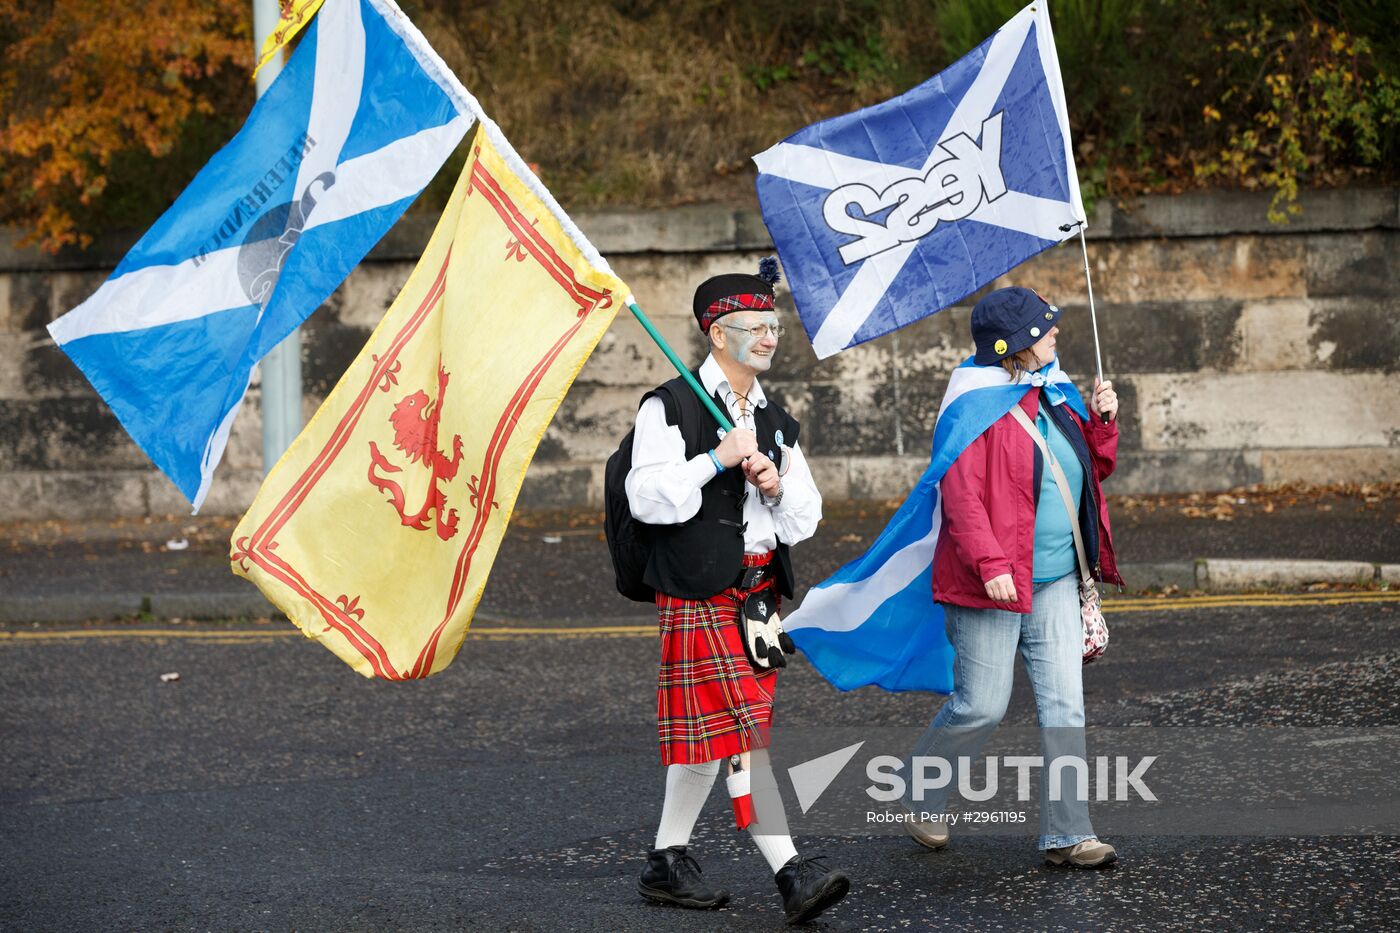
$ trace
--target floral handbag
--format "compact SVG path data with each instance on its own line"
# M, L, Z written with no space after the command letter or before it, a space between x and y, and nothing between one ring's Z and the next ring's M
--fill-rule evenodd
M1050 451L1045 439L1022 408L1015 404L1011 412L1035 441L1052 473L1070 518L1071 528L1080 571L1079 588L1083 635L1083 662L1087 664L1103 655L1109 640L1108 628L1102 612L1101 596L1088 566L1082 536L1067 479L1057 460Z

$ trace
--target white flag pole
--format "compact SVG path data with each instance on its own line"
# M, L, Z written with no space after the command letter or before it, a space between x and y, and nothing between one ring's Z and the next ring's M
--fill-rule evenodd
M1084 230L1086 225L1081 221L1077 221L1073 224L1061 225L1060 230L1067 232L1077 227L1081 245L1088 298L1091 316L1091 326L1095 350L1097 379L1100 384L1104 379L1100 344L1097 327L1096 313L1090 268L1087 251L1087 244ZM1103 420L1106 424L1109 419L1105 416Z

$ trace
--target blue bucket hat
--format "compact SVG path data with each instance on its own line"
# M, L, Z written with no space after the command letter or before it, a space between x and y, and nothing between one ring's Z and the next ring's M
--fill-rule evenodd
M1052 328L1061 316L1061 309L1048 303L1034 290L1023 287L1007 287L992 292L982 298L972 310L971 329L976 349L974 360L975 365L994 365L1006 357L1031 346Z

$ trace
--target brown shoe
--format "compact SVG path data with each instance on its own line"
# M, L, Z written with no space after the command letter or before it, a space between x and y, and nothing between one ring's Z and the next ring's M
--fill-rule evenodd
M1046 849L1046 863L1052 867L1102 868L1113 864L1117 858L1115 849L1111 845L1092 838L1080 842L1070 847Z
M912 819L905 824L908 831L913 838L922 845L931 850L937 850L947 846L950 840L950 830L947 822L940 820L929 820L923 821Z

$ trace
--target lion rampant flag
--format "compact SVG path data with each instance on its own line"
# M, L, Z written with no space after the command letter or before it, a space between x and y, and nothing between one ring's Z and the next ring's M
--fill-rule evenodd
M364 675L396 680L427 677L448 666L464 640L532 455L563 396L629 293L573 225L566 233L549 197L513 154L504 158L479 124L464 171L418 265L371 337L324 403L268 477L231 539L233 571L253 581L308 637L315 638Z

